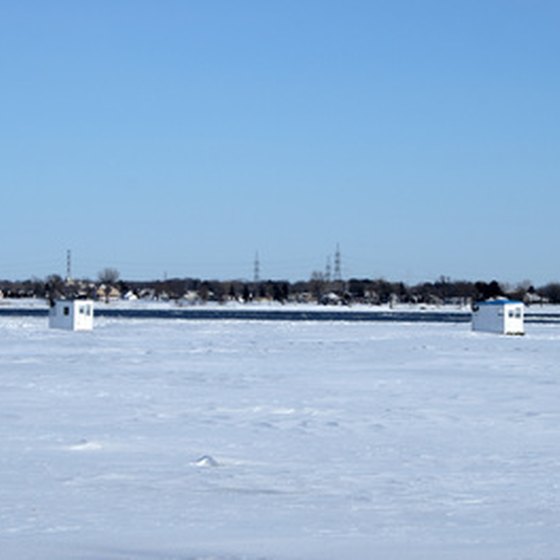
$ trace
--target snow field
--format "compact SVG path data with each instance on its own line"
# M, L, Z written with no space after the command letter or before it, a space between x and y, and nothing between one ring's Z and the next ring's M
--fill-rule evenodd
M466 324L261 322L97 319L93 333L47 330L44 319L4 319L0 320L0 546L7 558L22 560L84 559L89 560L210 560L447 559L553 560L560 549L560 384L560 330L555 326L529 325L527 336L518 338L471 333Z

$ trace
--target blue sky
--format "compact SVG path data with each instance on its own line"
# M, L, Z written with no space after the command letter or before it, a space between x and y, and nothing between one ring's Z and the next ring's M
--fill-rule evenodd
M212 278L251 278L257 250L263 278L307 279L313 270L322 270L339 243L344 277L383 277L413 283L445 275L455 279L547 282L560 279L557 249L560 236L560 3L553 1L483 0L460 1L290 0L102 0L98 2L7 0L0 3L0 236L0 279L64 274L67 248L72 250L74 276L95 277L104 266L116 267L125 279L142 279L181 276Z

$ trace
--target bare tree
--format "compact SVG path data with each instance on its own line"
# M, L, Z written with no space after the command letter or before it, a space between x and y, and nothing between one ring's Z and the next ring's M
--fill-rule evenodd
M101 283L104 287L105 298L105 302L108 303L110 298L111 290L112 286L118 281L119 277L119 273L117 269L108 267L98 273L98 278Z
M119 280L120 275L117 269L109 267L102 269L98 274L98 278L100 282L109 285L115 284Z

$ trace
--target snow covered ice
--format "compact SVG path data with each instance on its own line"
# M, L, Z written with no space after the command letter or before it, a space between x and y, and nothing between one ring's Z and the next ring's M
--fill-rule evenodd
M469 324L267 322L97 319L94 332L78 333L49 330L42 318L1 318L0 325L0 557L17 560L258 560L429 560L552 560L560 555L560 326L528 325L525 338L471 333Z

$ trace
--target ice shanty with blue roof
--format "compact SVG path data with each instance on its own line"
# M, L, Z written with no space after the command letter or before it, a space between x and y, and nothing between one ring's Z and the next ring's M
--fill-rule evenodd
M505 299L495 299L474 304L472 314L472 330L474 331L513 335L524 335L524 306L523 302Z

